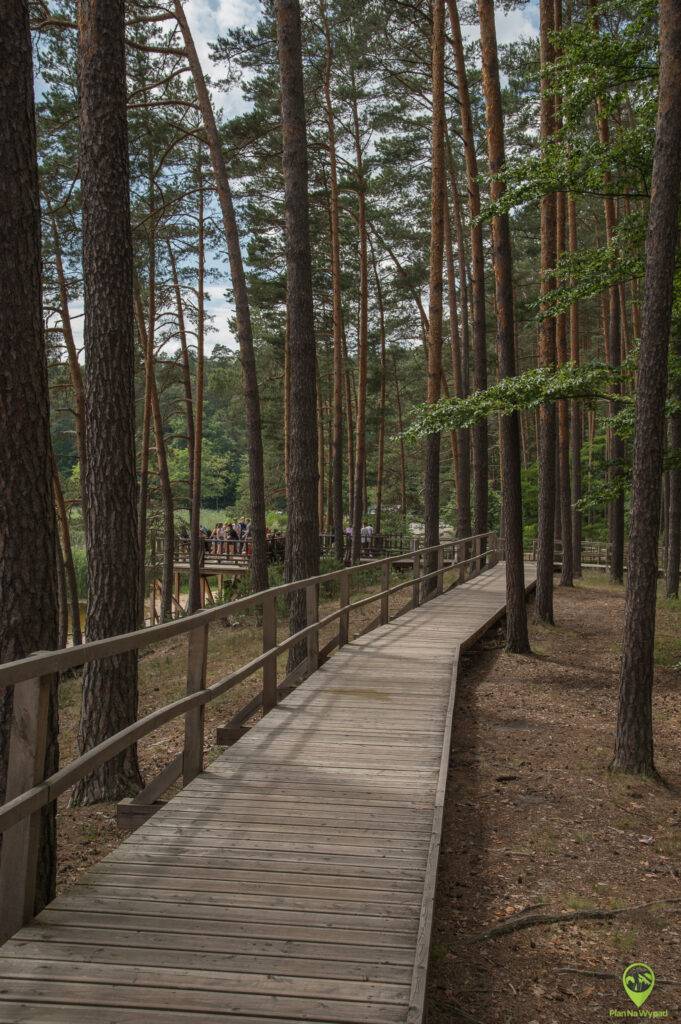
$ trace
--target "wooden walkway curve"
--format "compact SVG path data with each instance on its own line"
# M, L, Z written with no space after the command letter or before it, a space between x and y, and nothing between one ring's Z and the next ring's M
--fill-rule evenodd
M0 1022L32 1024L252 1024L306 1022L413 1024L422 1019L459 650L473 643L504 611L504 565L500 564L346 646L71 889L0 949ZM527 566L529 586L534 566Z

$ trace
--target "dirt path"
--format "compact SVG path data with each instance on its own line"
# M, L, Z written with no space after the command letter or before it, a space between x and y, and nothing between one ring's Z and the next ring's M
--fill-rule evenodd
M463 1021L485 1024L552 1024L613 1019L608 1011L636 1011L621 985L622 972L629 963L640 960L653 967L658 980L644 1010L668 1012L667 1020L681 1020L681 705L681 672L665 666L658 669L655 700L657 766L670 788L610 775L607 770L612 748L623 596L605 585L601 576L569 592L557 591L556 628L532 627L533 658L510 656L503 651L503 636L488 636L464 661L457 704L430 973L429 1024ZM662 900L680 901L607 920L585 920L529 928L480 943L472 940L486 928L531 907L536 914L627 907ZM663 609L660 625L664 638L664 664L681 659L681 630L677 630L679 614Z

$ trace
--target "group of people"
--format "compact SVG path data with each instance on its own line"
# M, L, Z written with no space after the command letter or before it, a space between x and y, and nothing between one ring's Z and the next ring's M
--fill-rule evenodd
M372 544L374 533L374 528L370 524L364 523L361 527L361 543L363 548L370 548ZM352 525L348 525L345 530L346 540L346 544L351 544L353 535L353 529Z
M203 526L199 529L203 538L206 552L215 555L221 555L235 553L247 553L250 546L248 542L251 536L251 522L243 519L237 522L225 523L217 523L211 532Z

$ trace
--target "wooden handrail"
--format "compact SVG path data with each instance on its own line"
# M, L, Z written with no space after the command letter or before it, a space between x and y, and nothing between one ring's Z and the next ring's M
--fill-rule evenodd
M307 644L307 658L301 678L315 670L319 662L319 631L338 621L338 647L348 642L350 612L380 600L381 611L376 624L389 622L389 597L411 586L413 607L421 603L422 583L435 578L437 594L443 591L445 573L473 566L477 572L498 562L498 543L495 534L491 532L423 548L409 553L414 562L411 578L390 586L390 567L406 557L402 553L302 580L294 581L164 624L62 650L37 653L25 659L0 666L0 687L17 687L10 735L7 802L0 808L0 833L5 833L0 854L0 942L32 917L41 810L90 772L170 721L185 716L185 734L182 771L184 785L203 770L204 707L261 669L263 670L262 694L245 706L269 712L277 703L277 658L303 639ZM47 693L57 673L97 660L144 648L165 639L185 633L189 635L186 695L135 722L100 743L46 779L43 775L48 709ZM221 680L206 685L209 624L258 605L262 606L263 652ZM276 624L277 598L301 589L306 591L307 621L305 627L277 643ZM381 568L380 590L353 602L349 596L352 575ZM340 584L340 607L319 618L319 598L321 585L337 580ZM437 568L422 574L423 556L436 554ZM465 555L473 542L475 555L457 560L461 544ZM445 550L451 549L453 559L445 565Z
M171 638L261 604L267 594L278 598L311 585L327 583L343 576L368 571L404 559L405 554L401 553L381 559L372 560L370 564L360 563L317 576L282 584L228 603L199 611L180 620L175 620L113 637L84 643L78 646L49 652L41 652L16 661L0 665L0 688L12 686L48 673L62 673L90 662L140 649ZM455 540L407 553L411 556L426 554L462 543L495 536L492 531L459 540Z

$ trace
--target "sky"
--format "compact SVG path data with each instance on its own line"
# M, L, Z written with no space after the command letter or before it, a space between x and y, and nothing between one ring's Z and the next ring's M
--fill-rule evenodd
M254 26L257 22L260 10L260 0L187 0L185 7L199 55L205 72L210 75L212 71L209 44L230 28ZM227 323L234 310L223 294L227 283L226 279L224 284L217 280L211 288L207 308L213 319L214 332L208 334L205 347L209 353L217 344L235 348L235 341ZM508 43L522 36L536 36L538 31L537 0L531 0L526 8L505 13L497 9L497 36L500 44ZM239 89L228 93L214 93L214 101L227 117L236 114L245 108ZM73 328L77 343L82 346L82 302L73 302L72 306ZM477 27L464 27L464 33L470 40L478 37ZM212 264L224 267L224 262Z

